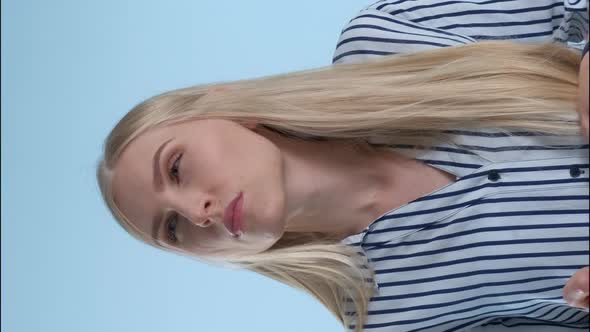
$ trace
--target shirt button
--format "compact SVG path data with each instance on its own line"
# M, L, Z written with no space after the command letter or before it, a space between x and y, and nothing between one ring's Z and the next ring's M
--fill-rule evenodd
M579 177L582 173L582 172L579 167L575 166L572 166L570 169L570 175L573 177Z
M488 178L489 180L495 182L499 180L500 179L500 175L497 170L491 170L490 172L489 170Z

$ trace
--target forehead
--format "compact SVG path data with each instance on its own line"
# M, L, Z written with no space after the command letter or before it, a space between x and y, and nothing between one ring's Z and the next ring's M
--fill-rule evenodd
M173 128L171 126L150 129L129 143L122 152L113 169L112 182L113 198L118 208L129 221L142 232L151 237L151 232L152 218L158 213L157 198L153 183L153 157L157 149L167 140L172 139Z
M220 125L219 120L211 119L193 119L164 125L151 128L140 134L134 139L124 148L115 165L115 174L117 169L124 169L133 168L138 165L138 160L142 164L146 161L151 161L156 151L164 142L177 137L205 132L209 132L213 134L218 131L214 129Z

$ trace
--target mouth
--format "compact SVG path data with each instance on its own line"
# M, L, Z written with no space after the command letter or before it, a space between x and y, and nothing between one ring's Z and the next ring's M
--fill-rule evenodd
M226 228L231 233L232 237L238 238L241 234L241 219L243 200L243 194L241 191L228 205L225 210L224 217L224 224Z

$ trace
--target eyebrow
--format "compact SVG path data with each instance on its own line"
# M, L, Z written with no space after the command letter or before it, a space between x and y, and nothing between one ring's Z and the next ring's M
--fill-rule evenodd
M160 226L164 219L162 218L164 217L162 213L158 213L154 218L152 222L152 239L156 240L157 242L158 238L158 232L160 228Z
M153 185L156 192L161 192L163 189L163 182L161 174L160 165L160 156L162 152L165 147L173 138L166 140L159 148L158 148L154 154L153 159Z
M172 137L166 141L158 148L154 154L152 163L153 165L153 185L156 192L161 192L163 189L163 182L160 167L160 157L163 150L168 143L174 139ZM157 240L158 231L163 220L164 215L162 213L158 213L153 219L152 224L152 238Z

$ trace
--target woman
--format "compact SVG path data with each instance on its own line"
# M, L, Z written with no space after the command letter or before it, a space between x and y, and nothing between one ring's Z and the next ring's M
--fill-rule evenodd
M492 205L476 203L484 199L506 199L511 192L539 193L536 199L524 199L518 204L561 211L561 222L549 217L527 216L511 221L541 230L578 233L562 244L562 251L548 244L535 243L528 254L546 254L545 246L556 252L575 252L558 258L561 268L545 257L535 262L536 270L521 261L523 270L516 280L549 278L554 286L544 294L515 295L522 301L536 301L542 305L564 305L560 290L571 273L587 265L588 243L578 235L587 233L588 147L583 145L575 109L579 53L554 45L521 45L497 42L487 42L326 68L250 80L175 90L149 99L132 109L116 126L106 140L104 157L97 174L104 198L120 225L140 240L163 249L200 257L206 261L246 268L309 291L346 324L360 331L356 321L365 321L367 312L378 320L388 316L386 323L366 323L365 331L388 331L407 313L371 314L379 296L386 303L409 303L415 299L387 299L389 283L397 273L373 274L382 249L392 254L401 241L429 241L428 230L439 230L454 217L447 214L440 220L414 219L415 224L399 223L394 212L400 208L407 212L438 194L462 191L440 208L459 204L458 218ZM456 129L485 133L528 146L562 145L544 150L547 162L562 159L565 163L528 165L536 160L523 152L510 152L518 164L536 168L537 173L512 173L493 152L467 150L465 156L482 161L482 165L469 171L441 167L420 157L467 148ZM396 331L416 329L418 325L432 331L474 327L512 315L503 300L484 313L434 317L430 320L398 324ZM493 282L473 275L468 278L453 278L453 289ZM482 261L449 268L482 271L482 264L498 266L499 262ZM537 175L554 182L518 185L520 177ZM453 247L454 239L431 241L428 251ZM531 241L531 236L522 230L513 232L512 243ZM469 191L474 180L493 184L476 193ZM371 231L366 247L358 248L350 243ZM480 246L474 250L505 250L506 246L499 243ZM488 298L497 295L497 289L478 287L477 292ZM442 298L429 295L418 300L436 306ZM397 225L407 228L400 233L386 232ZM422 313L413 309L408 315L421 318ZM417 293L427 282L412 285ZM395 253L401 263L405 249ZM537 136L517 136L524 130ZM485 221L478 228L495 227ZM572 314L585 313L569 307ZM565 193L571 200L558 200ZM419 270L413 277L425 277ZM455 298L464 297L458 289ZM561 241L551 235L549 241ZM478 240L486 240L486 232Z

